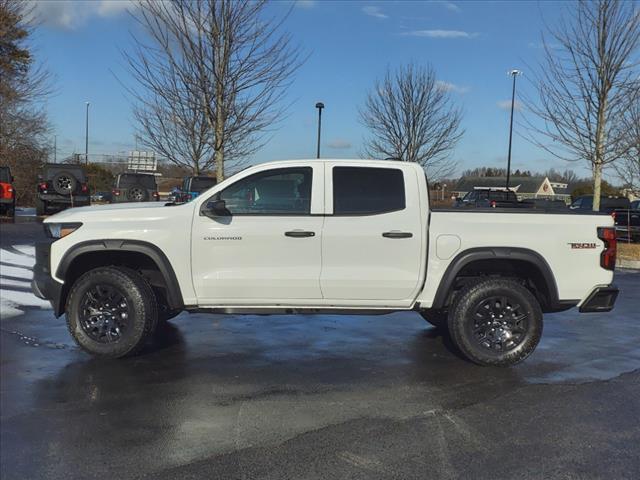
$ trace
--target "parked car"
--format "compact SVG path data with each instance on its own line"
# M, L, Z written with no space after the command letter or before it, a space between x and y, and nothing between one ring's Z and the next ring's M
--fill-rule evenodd
M159 197L158 189L155 175L148 173L122 173L117 176L115 180L110 201L111 203L130 202L135 202L158 201Z
M95 203L109 203L111 200L112 196L111 192L105 191L98 191L91 195L91 201Z
M15 190L13 186L13 181L14 179L8 166L0 166L0 214L13 217L15 214L15 200L16 202Z
M216 185L217 181L216 178L208 176L188 176L183 178L183 182L180 191L174 195L174 202L187 202L194 199L203 192Z
M615 223L617 235L620 240L635 242L640 242L640 206L638 200L630 203L631 208L627 209L617 209L612 213Z
M83 166L72 164L44 164L43 172L39 177L39 181L36 187L36 195L35 202L37 215L44 215L48 213L52 210L61 210L70 207L77 207L90 205L90 200L86 174Z
M69 331L81 348L97 357L118 358L139 351L158 324L182 311L252 313L382 313L414 310L449 334L454 344L468 359L483 365L508 366L520 362L535 350L543 329L543 312L557 312L578 306L581 313L611 311L619 291L612 284L616 253L614 222L610 215L594 214L575 215L565 211L520 213L501 209L430 210L428 183L421 165L410 162L347 160L317 160L264 163L246 169L185 204L160 203L123 206L109 205L63 212L44 221L49 240L36 244L33 290L38 297L49 299L56 317L66 313Z
M630 209L630 202L628 198L624 197L609 197L601 196L600 201L600 207L599 211L609 214L618 209ZM593 195L584 195L575 199L569 208L572 210L593 210Z
M554 209L567 210L568 206L565 201L558 199L554 199L544 198L539 197L539 198L524 199L521 203L528 204L533 208L546 210L549 209Z
M532 206L530 205L523 205L519 202L516 194L514 191L503 188L476 187L473 191L469 192L462 198L457 198L453 206L460 208L508 208Z

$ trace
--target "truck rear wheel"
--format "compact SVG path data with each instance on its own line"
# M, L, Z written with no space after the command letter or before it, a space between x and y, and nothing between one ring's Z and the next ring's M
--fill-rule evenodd
M67 300L67 323L70 333L81 348L94 356L106 358L118 358L134 354L140 350L157 325L158 314L156 301L151 287L139 274L129 269L109 266L97 268L84 274L74 284Z
M477 364L489 366L509 366L517 364L529 356L534 351L541 337L543 326L542 312L539 303L532 293L515 280L507 279L487 279L465 287L458 296L449 314L448 320L449 332L454 343L465 356Z

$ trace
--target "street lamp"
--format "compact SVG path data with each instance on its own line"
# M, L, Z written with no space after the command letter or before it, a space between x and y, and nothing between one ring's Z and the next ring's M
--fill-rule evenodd
M315 106L318 110L318 125L317 146L317 157L319 160L320 156L320 150L321 128L321 119L322 109L324 108L324 104L322 102L318 102Z
M89 108L90 102L86 102L86 109L85 130L85 164L88 164L88 132L89 112Z
M511 106L510 123L509 141L508 148L508 160L507 167L506 186L507 190L509 189L510 175L511 158L512 142L513 120L515 97L516 77L522 74L522 72L514 69L507 73L513 77L512 96Z

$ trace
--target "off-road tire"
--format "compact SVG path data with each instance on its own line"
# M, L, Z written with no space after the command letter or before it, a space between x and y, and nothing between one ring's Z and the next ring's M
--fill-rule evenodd
M61 171L54 176L51 183L55 192L61 195L68 195L76 191L77 184L77 180L73 174L67 171Z
M462 354L475 363L486 366L498 366L505 367L514 365L524 360L534 351L540 339L543 328L543 314L538 301L533 294L516 280L510 279L486 279L470 284L462 289L449 312L448 321L448 328L452 341ZM515 347L504 352L494 350L480 344L474 335L473 330L478 321L476 310L482 302L496 296L507 297L508 301L518 305L526 315L527 324L522 335L522 340Z
M45 201L38 197L37 196L35 200L36 212L37 216L43 216L47 214L47 204Z
M138 201L143 202L149 200L149 194L146 188L140 185L134 185L127 190L127 196L128 200L133 201ZM138 196L138 192L141 194Z
M423 319L430 324L435 327L441 329L447 329L447 319L448 315L445 310L437 309L430 309L428 310L422 310L419 312Z
M158 319L157 303L151 287L144 278L131 269L119 267L110 266L96 268L82 275L73 285L66 304L67 324L69 330L74 339L83 350L97 357L106 358L119 358L133 355L139 351L156 328ZM91 338L83 329L80 323L81 306L85 293L98 284L105 284L115 289L126 298L129 308L128 327L121 338L112 343L101 343Z

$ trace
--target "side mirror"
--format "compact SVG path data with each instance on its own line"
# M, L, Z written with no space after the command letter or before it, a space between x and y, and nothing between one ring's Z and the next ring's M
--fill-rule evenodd
M226 208L226 204L225 200L211 200L206 203L205 207L202 211L203 215L213 218L218 217L227 217L231 216L231 212Z

